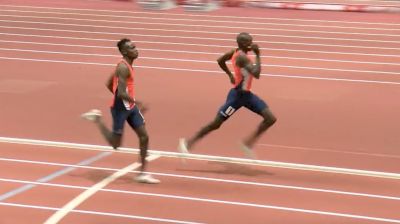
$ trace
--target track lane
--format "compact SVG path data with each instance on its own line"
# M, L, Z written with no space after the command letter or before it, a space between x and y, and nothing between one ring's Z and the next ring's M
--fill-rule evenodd
M400 80L397 69L400 65L395 65L365 64L361 70L355 63L327 62L303 60L298 59L294 60L286 60L286 64L281 64L281 60L270 59L268 64L261 66L266 71L263 75L267 76L270 74L282 74L304 76L309 76L339 78L348 78L374 80L391 81L395 82ZM111 65L109 61L118 61L119 57L115 55L108 55L92 53L86 53L64 52L55 50L49 51L23 49L25 50L0 48L1 57L6 58L25 58L33 60L40 60L74 62L84 64L85 62L102 64L106 66ZM196 74L209 73L224 75L216 67L216 61L211 59L206 60L188 59L179 59L168 57L164 58L143 56L140 61L136 65L139 67L146 67L169 68L176 71L180 71L196 72ZM383 65L386 70L381 71Z
M172 42L178 39L189 43L220 44L236 37L237 32L217 34L210 32L206 32L200 31L191 33L190 31L184 30L172 30L156 28L157 29L149 29L141 27L131 27L133 28L121 27L116 30L113 26L104 27L85 24L71 23L34 23L29 21L11 22L4 20L0 20L0 26L5 28L29 30L51 32L83 33L83 35L94 34L97 36L106 34L107 36L114 35L132 35L146 37L154 40L160 37ZM299 35L301 36L265 35L259 34L252 32L258 43L262 44L286 41L288 42L307 43L311 42L315 45L327 44L342 45L346 44L364 47L395 48L400 46L400 44L397 40L398 38L394 37L393 40L383 40L375 38L367 38L363 37L362 39L333 37L323 37L316 35L309 36Z
M0 31L3 33L24 34L28 36L34 35L43 36L57 36L83 39L106 40L116 40L121 36L133 35L137 36L137 41L140 42L158 44L156 43L174 45L205 47L206 46L220 48L231 48L235 46L234 37L237 35L231 35L230 39L223 38L218 40L207 38L196 39L189 36L180 37L171 35L161 36L150 34L135 34L131 32L108 32L108 33L97 31L84 31L76 29L56 29L25 27L15 27L6 24L5 26L1 26ZM352 53L377 54L388 54L396 52L399 49L392 45L386 46L370 46L370 43L351 45L336 44L324 43L317 43L285 41L279 40L274 42L270 40L259 40L258 43L262 44L262 47L279 49L286 48L294 50L299 50L308 51L315 50L317 46L319 51L348 52ZM354 52L353 49L359 49Z
M1 33L0 43L6 47L5 49L10 48L33 50L53 51L56 49L58 51L112 55L117 56L114 44L115 40L109 39L92 40L88 39L71 39L71 37L34 35L29 36L29 41L21 34L11 34ZM397 65L399 60L397 56L389 53L396 53L388 51L386 55L385 52L378 54L367 54L359 52L346 52L314 51L286 49L260 48L267 53L261 57L269 62L269 59L280 60L281 63L285 63L285 59L299 59L313 61L336 61L344 63L356 63L387 64ZM141 50L141 56L150 57L158 57L167 58L173 55L173 58L181 59L204 60L214 60L224 51L232 49L228 46L214 49L211 46L205 51L198 46L194 45L189 49L177 50L175 45L169 47L166 42L159 42L151 43L139 41L138 46ZM313 54L312 58L309 54Z
M396 145L398 145L396 134L397 123L390 120L374 120L378 114L386 118L395 117L399 108L392 104L399 91L397 87L388 85L335 82L319 80L286 79L270 77L264 78L254 86L254 91L267 100L274 112L280 115L281 125L269 131L258 143L282 144L292 146L303 146L338 149L397 155ZM105 144L93 126L79 119L80 113L94 107L98 107L106 114L105 119L109 122L106 103L109 99L109 95L102 85L87 87L85 80L96 80L100 83L105 81L113 66L107 67L73 65L59 69L60 64L50 63L46 66L36 63L25 62L27 71L19 70L21 76L10 75L9 79L20 79L35 67L37 79L58 80L51 88L25 90L30 93L34 93L37 105L30 107L30 115L38 119L24 119L25 127L11 126L16 122L15 118L24 117L24 104L15 104L16 100L23 100L26 96L19 94L6 93L14 99L4 105L9 105L4 111L3 123L11 127L3 131L2 136L13 136L40 139ZM159 74L147 69L138 69L138 83L151 83L153 88L157 88L157 93L144 85L137 85L142 99L150 104L151 110L145 116L149 122L148 127L153 139L151 147L163 150L175 150L178 138L192 134L202 125L213 117L218 107L224 99L229 86L225 76L209 74L195 75L185 72L160 70ZM242 157L241 153L236 150L238 142L257 126L259 118L246 111L239 111L237 115L217 132L203 141L196 147L199 153ZM320 164L321 160L337 167L344 162L352 167L363 166L367 164L357 161L357 156L352 160L339 159L334 161L330 161L330 153L326 154L325 159L306 156L307 152L299 151L303 156L290 158L286 151L277 151L277 155L271 155L266 147L256 149L260 158L289 160L302 163L306 161ZM50 113L44 113L41 107L47 103L47 98L38 98L51 94L66 105L71 105L68 111L57 107ZM213 97L204 99L209 107L192 100L204 97L201 86L196 86L196 83L208 83L211 77L218 88L213 88ZM157 116L156 112L173 107L177 116L167 120ZM136 146L137 142L134 133L127 132L125 144L129 146ZM369 113L363 113L348 120L348 114L357 111L367 111L373 103L375 109ZM392 170L397 168L391 163L377 164L376 169ZM68 92L70 88L86 89L88 96L84 101L80 92ZM184 78L187 85L173 88L163 83L178 83ZM45 72L49 69L64 75L47 77ZM177 124L181 126L180 131L173 133L169 130ZM44 122L49 124L38 132L36 128ZM382 101L377 92L385 94L387 101ZM58 122L61 115L68 123ZM203 114L203 118L193 119L199 114ZM220 138L229 138L221 143ZM339 156L347 159L346 153ZM188 99L182 99L182 92ZM337 127L341 130L352 130L338 132ZM186 110L188 105L193 111ZM381 128L388 132L380 132ZM285 88L281 87L284 80ZM171 100L165 102L165 97ZM8 62L8 66L15 62ZM313 93L319 91L318 96ZM333 115L337 119L330 119ZM77 97L82 101L77 102ZM77 130L72 132L65 130ZM328 100L329 104L323 103ZM290 112L296 110L295 114Z
M2 0L3 7L15 9L28 8L29 10L33 8L39 9L43 11L57 11L62 12L66 10L72 10L80 12L95 12L98 14L105 14L109 15L111 10L111 14L120 15L126 13L132 15L144 14L147 15L161 15L168 18L172 16L176 18L181 18L185 16L197 19L203 17L216 18L227 21L238 20L245 17L247 20L259 22L262 21L295 21L301 24L305 23L314 22L323 24L327 21L317 20L314 18L323 18L327 20L331 20L335 22L342 22L360 25L360 22L368 22L372 24L376 24L387 23L396 26L395 21L399 20L396 14L378 13L368 13L370 14L360 13L336 12L298 10L294 15L292 10L267 9L253 8L246 10L234 7L225 7L223 15L219 10L212 12L208 12L207 15L187 12L180 8L173 9L168 12L154 12L144 11L135 4L128 2L121 2L118 4L113 4L109 1L103 2L98 1L94 2L88 1L84 2L77 0L68 3L62 2L55 3L50 1L43 1L39 2L30 0L31 1L16 0L18 1ZM73 3L74 7L70 7ZM266 14L269 17L265 18Z
M312 220L327 219L322 215L313 215L306 217L301 212L280 210L280 208L289 208L294 206L312 211L336 208L332 212L342 213L341 206L349 213L350 208L354 209L351 213L362 214L367 212L370 217L372 214L396 218L392 211L385 209L386 203L400 203L399 201L390 201L378 199L367 199L362 197L344 196L326 193L304 192L300 194L295 190L288 190L258 186L231 184L225 184L212 181L194 180L189 181L197 184L187 187L188 181L182 178L164 177L164 185L146 186L134 183L131 174L123 177L110 185L110 189L134 192L138 191L139 195L128 195L115 192L101 192L95 195L77 209L84 210L106 212L121 214L136 215L151 217L161 217L179 220L191 220L212 223L217 223L223 221L228 221L235 223L247 217L241 213L235 216L233 211L239 207L241 211L250 210L244 214L259 214L260 218L255 220L263 221L264 214L268 213L275 217L281 213L289 213L288 221L296 219L300 222L308 222ZM153 163L153 167L162 170L162 172L183 173L187 175L202 173L208 176L225 179L227 175L231 177L239 177L236 172L216 172L215 169L226 165L215 163L208 163L204 161L192 161L190 168L183 165L176 159L161 158ZM65 188L46 186L39 186L35 189L10 199L8 203L31 204L29 200L33 198L40 197L46 192L46 199L37 200L36 206L55 207L59 206L74 195L78 194L78 190ZM297 176L296 181L300 183L313 183L317 186L325 181L312 182L306 181L301 178L310 178L309 173L304 171L294 171L282 169L254 167L244 167L238 169L249 171L242 174L248 182L248 177L257 182L267 179L288 180L294 178L286 178L282 176ZM56 179L53 183L83 186L89 186L111 173L107 171L79 169L70 174ZM209 202L202 202L183 199L174 199L173 207L169 199L150 196L139 196L145 192L152 193L190 197L195 194L197 198L209 198L227 202L232 201L232 194L237 202L244 202L252 204L262 204L268 201L267 208L250 209L244 204L230 204ZM92 165L121 167L125 163L131 162L127 155L121 154L115 154ZM185 210L188 206L196 208L198 214L220 211L219 214L232 214L228 216L221 215L217 218L210 219L201 215L200 217L189 213L185 214L173 211ZM360 177L358 181L363 180L370 183L361 188L363 192L370 191L364 187L368 186L371 191L377 190L375 184L379 185L392 182L398 185L398 181L391 180L375 182L373 178L364 178ZM150 210L141 208L155 208L154 203L160 204L164 203L169 204L168 209L163 212L159 210ZM322 177L327 181L328 186L331 186L329 175L316 173L315 179ZM366 208L353 203L361 203L362 205L381 204L383 209L378 209L374 206ZM316 200L291 200L296 197L305 198L307 193ZM348 183L347 177L354 182L354 178L346 175L340 175L344 178L343 182ZM332 219L334 223L343 221L343 218L333 216ZM291 199L285 202L280 195L284 195ZM268 208L269 205L279 206L278 210ZM318 204L322 201L327 201L326 207ZM235 168L227 164L226 171ZM177 168L171 168L171 163L175 163ZM149 205L137 207L137 203ZM345 219L351 224L354 219ZM67 217L62 223L71 220ZM208 206L197 207L204 203ZM132 212L131 207L137 208ZM318 200L314 197L323 197ZM281 191L286 191L285 193L277 193ZM219 189L224 189L222 194ZM123 206L119 201L124 201ZM252 194L257 191L260 194ZM105 201L104 198L111 198ZM133 199L125 201L127 198ZM371 200L375 202L366 202Z
M153 22L154 17L147 17L139 18L139 21L126 22L117 17L116 20L108 20L100 19L100 20L84 18L70 18L57 14L50 16L18 15L6 14L0 16L0 21L12 24L20 24L21 22L25 25L39 25L43 24L64 26L69 27L87 27L124 30L158 31L171 32L177 32L198 34L205 33L212 37L218 38L227 35L233 35L244 31L252 33L255 37L265 37L272 38L277 36L281 36L302 39L311 39L318 36L322 39L354 39L364 41L370 39L379 42L397 42L400 35L400 29L388 29L377 26L371 28L367 30L356 31L357 27L351 27L347 28L338 26L334 28L340 31L332 31L332 27L327 27L322 30L320 26L312 27L298 27L288 24L286 28L276 28L270 27L270 24L263 24L259 27L237 26L233 26L227 23L216 26L214 21L209 23L193 24L194 21L190 20L185 23L166 23L168 19ZM379 32L374 34L374 29ZM134 16L129 19L136 19ZM346 29L342 31L339 29Z

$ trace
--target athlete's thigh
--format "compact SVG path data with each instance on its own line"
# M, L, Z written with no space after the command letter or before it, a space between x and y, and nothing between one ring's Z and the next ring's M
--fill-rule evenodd
M145 120L143 115L141 113L137 106L136 106L130 111L129 115L126 120L127 120L128 124L134 129L136 129L144 125L145 124Z
M262 109L261 116L265 118L264 119L275 122L277 119L270 109L271 108L266 107L263 111Z
M239 109L243 106L242 98L241 95L240 91L237 90L233 88L229 92L225 103L220 108L217 115L226 120L227 119L231 116Z
M110 109L112 116L113 123L112 124L112 131L114 134L121 135L123 134L124 126L126 120L128 115L128 111L127 110L114 107Z
M247 96L246 97L246 102L244 106L253 112L263 116L263 112L268 106L265 101L260 98L256 95L250 92L249 92Z

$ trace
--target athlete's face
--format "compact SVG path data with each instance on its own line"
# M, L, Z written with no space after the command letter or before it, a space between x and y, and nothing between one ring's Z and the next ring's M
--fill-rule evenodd
M132 59L136 59L137 58L139 54L135 44L131 42L126 42L124 50L126 52L124 52L126 56Z
M241 49L245 51L249 51L251 50L252 42L252 37L249 35L239 35L237 39L238 47Z

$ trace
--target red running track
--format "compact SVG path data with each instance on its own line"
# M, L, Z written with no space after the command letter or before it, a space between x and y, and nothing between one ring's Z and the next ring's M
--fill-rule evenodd
M189 14L178 8L164 12L141 11L129 1L64 1L1 1L0 28L0 95L2 103L0 137L105 145L94 127L79 119L79 114L95 106L106 112L110 97L102 84L118 59L114 42L125 35L137 41L141 57L137 62L137 95L152 108L146 115L152 149L175 152L178 137L188 136L214 117L229 88L228 80L218 69L214 59L234 46L235 33L246 31L252 33L262 48L264 77L254 83L254 92L266 100L278 118L278 123L261 138L255 149L259 158L265 160L395 173L399 173L398 131L400 106L397 102L399 95L399 17L392 14L377 14L244 9L230 8L204 14ZM150 169L162 180L162 184L154 186L136 184L131 178L134 174L125 175L107 186L79 205L59 223L157 223L161 222L186 223L399 223L399 180L250 165L193 160L183 165L177 158L161 157L150 163ZM86 189L136 160L136 155L121 153L108 154L85 167L79 167L30 189L3 199L5 193L33 183L42 178L99 154L99 151L1 143L1 189L0 200L3 223L28 223L27 215L30 223L41 223ZM243 109L220 129L196 145L196 153L220 156L243 157L237 146L238 142L257 126L259 118ZM137 147L137 140L133 133L127 131L124 143L126 147Z

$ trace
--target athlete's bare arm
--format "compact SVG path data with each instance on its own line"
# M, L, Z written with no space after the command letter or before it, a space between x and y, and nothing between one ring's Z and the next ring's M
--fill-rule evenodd
M127 82L127 78L131 75L129 70L127 66L123 63L120 63L117 67L116 74L118 77L118 96L122 99L132 103L134 102L134 99L128 95L127 90L126 92L127 87L126 82Z
M231 60L233 55L235 51L236 50L232 50L222 55L219 59L218 57L217 61L220 67L229 77L232 84L236 83L234 77L232 73L229 69L226 64L227 61Z
M108 90L112 93L113 93L112 84L113 86L113 80L114 74L111 74L105 84Z
M256 56L256 60L254 65L250 60L249 60L245 54L242 54L238 56L236 60L236 64L241 68L253 75L254 77L258 79L260 77L261 71L261 66L260 53L258 45L254 44L251 47Z

